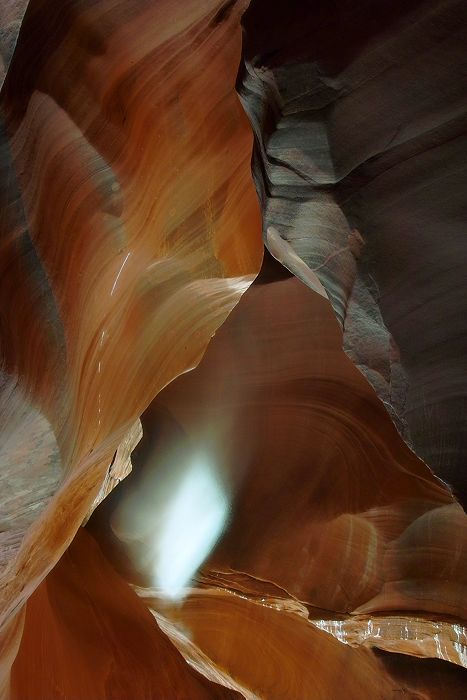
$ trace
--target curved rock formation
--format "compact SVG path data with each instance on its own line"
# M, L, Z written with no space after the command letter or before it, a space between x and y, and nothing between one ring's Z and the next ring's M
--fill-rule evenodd
M466 408L467 313L464 290L467 249L464 242L465 212L467 97L466 5L460 0L428 0L350 3L344 0L335 3L280 0L272 6L265 0L255 0L244 15L244 66L239 87L256 136L254 171L263 206L265 244L287 267L313 287L297 267L297 259L323 284L344 330L345 349L376 389L404 436L432 469L452 486L464 505L467 501L465 472L466 432L464 416Z
M114 454L135 420L162 387L198 362L208 342L257 273L262 255L258 206L249 170L252 137L234 88L240 53L240 15L246 5L239 3L219 17L219 2L113 2L34 0L29 3L0 100L2 123L0 335L2 358L2 422L9 438L2 446L2 510L8 521L2 539L1 620L6 624L64 552L98 496Z
M214 338L198 368L174 381L159 394L142 418L143 437L132 456L135 470L94 516L91 527L126 578L139 583L141 596L149 598L157 614L167 615L162 596L184 597L182 591L165 588L163 550L167 542L173 557L172 570L184 559L211 503L203 497L203 512L194 511L186 498L174 532L170 515L186 480L201 454L205 464L211 465L229 503L228 525L195 582L222 597L222 589L238 593L235 606L247 605L248 600L306 618L308 627L328 633L341 643L379 648L419 656L440 658L467 667L465 626L467 517L448 490L405 445L371 388L342 350L342 335L328 303L294 278L285 279L267 259L263 271ZM169 616L192 636L191 622L175 606ZM206 599L193 592L193 609L202 617ZM254 690L254 682L235 677L240 684ZM200 650L212 659L205 639ZM114 535L127 544L123 552ZM333 697L331 687L325 682L327 697ZM102 535L110 522L113 534ZM145 589L160 586L154 594Z
M215 686L190 668L154 622L147 608L126 583L117 576L91 537L82 529L57 565L28 601L23 637L12 671L11 700L62 697L77 700L125 699L169 698L188 700L242 698L236 692Z
M29 0L3 0L0 10L0 89L3 82L13 54L21 24Z
M0 696L6 700L95 700L231 698L254 700L357 699L463 700L467 693L467 528L465 476L465 261L466 6L458 0L359 1L286 0L29 0L6 0L0 10L0 149ZM262 267L261 212L266 252Z
M180 623L190 632L191 642L208 656L214 664L223 667L244 687L249 688L248 700L260 698L300 700L310 697L320 700L341 696L357 700L364 694L373 700L387 700L403 690L384 670L380 661L366 650L347 647L328 635L324 635L301 617L252 602L224 592L210 591L195 594L187 599L179 609L165 611L165 617ZM183 640L179 640L180 649L189 659L189 648L182 646ZM406 696L412 700L419 699L418 694L407 692Z
M341 335L327 303L293 279L264 284L260 277L213 339L198 369L176 380L157 397L143 419L143 441L134 454L137 488L145 490L144 469L163 483L167 477L165 468L158 473L157 461L165 452L157 444L161 410L175 419L187 436L187 449L177 461L189 461L193 444L203 451L217 467L231 494L232 512L228 531L211 563L273 581L305 602L320 608L352 611L365 604L384 587L388 595L400 597L390 605L396 609L432 607L432 611L463 615L465 595L457 587L466 574L460 542L465 542L467 518L448 492L402 442L373 392L341 350ZM415 588L416 602L403 582L406 574L412 580L412 570L435 580L440 570L453 572L451 609L444 594L439 598L440 611L430 596L425 604L421 587ZM424 558L423 540L427 537L434 549ZM433 561L435 552L444 560ZM380 600L375 610L385 609ZM395 594L390 581L397 581Z
M308 697L325 700L342 696L356 700L364 695L372 700L379 698L389 699L400 696L416 700L436 700L447 696L460 700L465 696L466 670L448 664L427 659L414 659L393 654L387 656L374 655L363 649L354 649L322 634L303 619L288 611L255 603L218 590L203 593L197 592L187 598L181 607L175 609L165 605L162 612L154 612L158 622L187 659L196 664L201 650L209 656L211 663L227 669L241 686L244 697L248 700L263 698L301 700ZM145 600L157 609L161 609L161 601L147 596ZM443 664L438 669L433 663Z

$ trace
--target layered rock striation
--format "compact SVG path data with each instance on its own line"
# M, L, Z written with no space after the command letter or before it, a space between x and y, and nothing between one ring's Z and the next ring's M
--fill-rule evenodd
M464 415L466 387L465 257L466 7L458 0L369 2L166 0L8 0L0 10L0 454L0 697L12 700L88 700L239 698L250 700L360 699L463 700L467 693L467 536Z
M272 253L313 288L312 276L323 285L343 328L345 349L374 387L406 439L433 470L451 486L464 505L467 501L465 473L466 430L465 425L467 340L465 294L466 247L464 242L465 210L467 100L466 5L458 0L371 3L339 1L330 8L327 2L280 1L271 4L260 0L251 3L244 17L243 67L237 83L255 134L254 173L264 213L264 238Z

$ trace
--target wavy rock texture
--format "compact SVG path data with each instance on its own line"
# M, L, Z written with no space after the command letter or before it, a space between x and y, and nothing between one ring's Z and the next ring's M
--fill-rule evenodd
M143 437L132 456L134 471L95 513L89 525L116 566L128 580L138 583L138 591L184 656L214 681L227 672L231 688L242 689L246 697L336 697L329 669L356 663L345 689L346 697L361 697L357 666L364 664L370 697L386 697L406 686L415 697L440 697L420 670L427 696L385 674L372 655L352 657L351 647L375 648L467 666L465 625L467 517L448 490L406 446L372 389L342 350L342 334L328 302L288 276L268 257L258 278L211 342L198 367L163 389L142 417ZM228 525L194 582L201 590L188 589L186 602L168 604L158 584L158 548L168 527L167 502L174 502L198 451L211 463L224 487L230 510ZM270 642L264 658L247 648L248 635L258 638L257 624ZM309 657L329 644L330 656L323 668ZM195 518L185 526L180 515L180 537L189 538L199 525ZM184 542L173 535L174 566L184 556ZM339 645L349 647L347 660L338 661ZM290 639L303 634L311 640L289 645ZM296 670L310 662L309 680ZM207 657L222 675L207 673ZM467 678L463 675L455 683L466 692ZM280 684L275 675L281 657L288 658L280 667Z
M467 97L467 5L460 0L396 2L316 2L254 0L245 16L244 69L238 84L256 136L254 171L264 210L264 236L269 249L297 275L297 260L323 284L343 328L346 351L374 386L401 431L431 468L452 486L465 506L467 499L465 473L466 435L466 359L467 341L465 281L467 250L464 240L465 216Z
M258 205L250 174L251 133L234 89L241 47L239 17L245 6L240 3L219 16L219 2L113 2L33 0L28 7L1 96L2 123L0 337L2 357L2 427L9 436L2 444L2 512L9 522L2 535L1 617L5 625L61 556L90 510L101 489L110 485L106 474L115 452L142 411L163 386L198 362L208 342L258 272L262 253Z
M228 530L209 561L208 571L241 571L261 580L270 581L310 606L343 613L409 609L465 617L467 517L445 487L404 444L373 391L342 350L342 336L328 303L293 278L263 284L260 277L215 336L197 370L174 381L157 397L142 418L144 438L133 454L135 477L127 481L128 499L112 517L113 528L122 540L153 538L154 530L149 527L146 537L142 493L150 493L148 509L160 510L165 493L160 491L177 465L180 472L189 468L194 450L201 449L217 469L232 502Z
M186 658L195 664L199 656L199 649L208 654L212 664L226 668L238 684L241 680L244 697L248 700L265 698L302 700L309 697L324 700L340 697L353 698L385 698L406 697L412 700L425 700L450 697L460 700L465 697L465 670L429 659L417 660L392 654L387 657L373 654L364 649L353 649L340 643L331 637L325 637L305 620L286 610L248 601L223 591L212 590L191 594L180 607L173 608L146 594L145 599L153 609L156 619Z
M408 617L394 616L379 616L369 620L364 617L355 616L346 620L311 620L312 624L336 637L339 641L352 646L361 646L375 647L389 651L402 651L407 654L422 657L431 657L454 663L467 668L467 630L464 625L445 621L426 620L415 616Z
M0 9L0 50L6 75L1 91L0 168L0 697L14 700L94 700L236 698L251 700L360 699L463 700L467 694L467 528L465 480L465 253L464 236L467 9L459 0L361 1L243 0L30 0L9 0ZM262 209L264 241L272 254L263 256L260 211L249 167L254 135L253 174Z
M192 643L201 648L215 664L225 668L238 681L250 689L249 699L261 698L301 700L310 697L322 700L333 697L360 698L363 693L373 699L390 698L403 689L384 671L381 663L369 652L344 646L328 635L324 635L302 618L289 613L254 603L224 592L208 591L188 598L179 609L165 611L165 616L180 623L189 631ZM408 692L406 696L414 700L419 695Z
M137 419L122 442L119 444L108 470L100 490L95 499L87 516L87 520L97 507L106 497L122 480L128 476L132 469L131 454L142 437L142 428L140 420Z
M125 582L119 578L107 562L94 541L84 530L80 531L71 546L54 569L28 601L23 638L12 671L11 700L40 697L45 698L63 697L76 699L127 698L171 698L188 700L242 698L236 692L215 686L190 668L154 622L147 608Z

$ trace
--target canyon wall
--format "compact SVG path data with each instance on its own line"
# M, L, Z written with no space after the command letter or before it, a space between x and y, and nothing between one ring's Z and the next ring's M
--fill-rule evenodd
M0 9L0 433L0 697L13 700L89 700L240 698L251 700L359 699L464 700L467 690L466 356L467 347L465 211L467 96L467 6L459 0L386 1L256 0L7 0Z

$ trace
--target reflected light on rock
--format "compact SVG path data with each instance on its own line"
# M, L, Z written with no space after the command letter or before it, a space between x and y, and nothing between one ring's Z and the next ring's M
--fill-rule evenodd
M156 586L161 590L162 594L173 599L181 599L184 590L197 570L212 550L225 526L229 510L228 498L225 490L208 459L199 457L183 475L179 483L175 486L173 498L167 507L163 524L156 536L154 546L155 560L154 573Z

